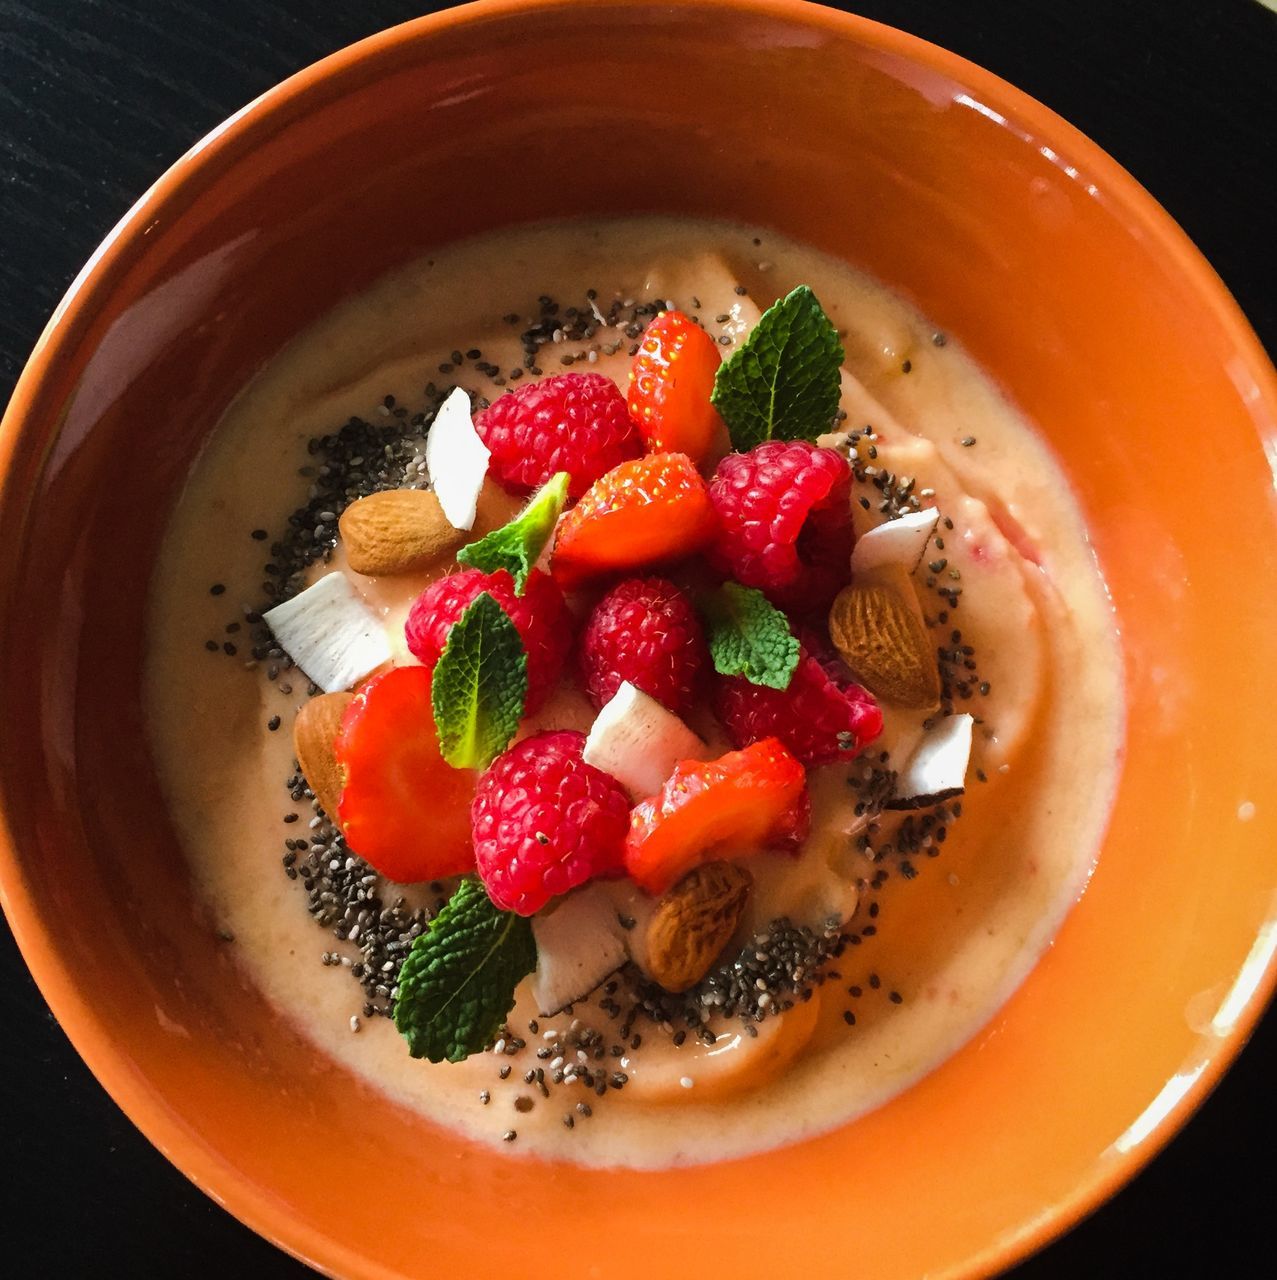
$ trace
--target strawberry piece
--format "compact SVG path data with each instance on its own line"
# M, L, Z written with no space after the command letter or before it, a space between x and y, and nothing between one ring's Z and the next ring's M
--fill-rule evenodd
M349 848L393 882L419 882L462 873L474 868L469 812L477 777L474 771L453 769L441 757L431 703L431 673L423 667L401 667L374 677L362 686L345 712L335 747L336 761L344 779L337 816Z
M809 809L803 765L776 739L771 737L707 763L690 760L680 762L658 795L642 802L633 809L625 853L625 866L633 881L653 894L663 893L697 863L754 851L761 845L792 845L805 838Z
M680 311L662 311L652 320L644 334L630 370L627 400L629 412L643 437L649 452L681 452L698 464L707 457L724 428L710 398L721 357L717 343L703 329Z
M681 453L663 453L623 463L600 478L560 520L551 565L555 578L568 587L589 578L679 560L697 553L715 536L718 521L705 484L690 459Z

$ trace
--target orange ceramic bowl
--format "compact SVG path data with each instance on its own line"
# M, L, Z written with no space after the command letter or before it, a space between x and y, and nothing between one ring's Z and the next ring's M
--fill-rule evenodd
M121 1107L190 1178L257 1230L323 1270L349 1277L506 1274L490 1247L515 1223L537 1243L564 1238L577 1258L605 1259L622 1240L629 1274L681 1278L710 1221L715 1265L730 1275L968 1276L1008 1264L1097 1205L1169 1138L1239 1049L1273 986L1277 876L1277 665L1269 658L1277 611L1277 528L1271 462L1277 401L1273 370L1220 282L1158 206L1108 157L1049 111L973 65L883 26L783 0L672 3L496 0L405 25L336 55L266 95L210 136L162 178L95 253L43 335L5 418L0 446L0 697L4 905L37 981L71 1039ZM1131 725L1120 784L1098 871L1046 957L980 1036L920 1083L870 1116L822 1138L739 1162L653 1174L537 1166L470 1145L399 1109L317 1054L271 1013L200 921L143 743L138 691L148 570L181 477L236 389L301 327L387 269L460 235L537 217L646 210L762 222L869 269L960 339L1050 438L1083 504L1121 625ZM330 1186L375 1168L395 1181L375 1202L330 1195ZM761 1208L784 1231L757 1231Z

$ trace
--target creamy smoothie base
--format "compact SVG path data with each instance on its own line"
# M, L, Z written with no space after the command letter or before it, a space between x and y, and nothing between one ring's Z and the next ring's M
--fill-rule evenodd
M945 1059L984 1025L1034 965L1088 879L1107 815L1121 749L1122 695L1113 617L1078 508L1051 453L965 354L901 300L842 263L764 231L713 223L647 219L533 226L459 244L403 269L338 308L275 357L233 403L202 454L176 507L152 585L146 714L158 770L194 880L252 983L323 1051L404 1104L479 1141L593 1165L659 1166L727 1159L828 1130L882 1103ZM980 717L965 795L938 820L916 813L902 837L894 820L863 831L855 810L884 748L901 759L922 732L921 716L889 711L883 739L852 764L812 769L813 831L800 860L763 852L747 862L757 882L744 935L786 915L821 939L829 915L855 910L810 997L753 1027L725 1023L712 1049L689 1034L681 1044L640 1015L623 1039L606 990L562 1016L539 1018L524 983L502 1049L449 1065L413 1060L389 1018L364 1016L365 994L350 976L360 951L315 926L302 884L281 873L281 855L303 868L308 852L290 846L325 834L304 793L282 785L295 771L289 728L309 682L284 662L253 661L246 636L262 603L263 555L315 482L313 445L353 417L405 429L451 385L494 399L524 362L523 332L540 317L539 295L609 320L614 300L670 305L699 318L728 352L768 304L805 281L842 334L847 355L838 446L858 458L853 513L860 533L880 520L879 503L905 475L940 508L942 549L929 547L918 593L949 673L968 693L955 708ZM576 366L624 380L642 316L581 338L568 314L536 356L545 375ZM625 1074L628 1087L599 1098L579 1085L541 1089L537 1079L580 1028L598 1027L605 1069ZM357 585L395 635L422 580L362 580ZM588 728L594 709L566 686L536 718L539 726ZM408 907L436 905L436 889L407 888Z

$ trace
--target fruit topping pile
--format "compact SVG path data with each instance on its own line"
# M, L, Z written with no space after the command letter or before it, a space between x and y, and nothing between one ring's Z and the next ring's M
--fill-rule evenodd
M557 1013L632 959L659 990L678 995L701 981L730 943L752 891L754 859L787 859L802 849L810 823L809 771L853 762L883 733L883 705L937 709L941 696L935 656L909 577L937 523L934 510L880 526L855 545L851 515L853 470L843 453L816 443L836 421L842 351L836 331L808 287L777 301L728 360L698 322L673 309L655 315L638 342L625 392L603 374L566 372L524 383L475 413L460 388L442 400L425 448L433 490L398 489L358 498L340 516L341 541L351 570L381 578L430 573L407 614L402 647L388 644L377 618L340 572L332 572L264 614L279 644L322 691L297 716L294 739L301 774L353 853L395 883L460 880L447 904L416 936L399 973L393 1015L414 1056L457 1061L491 1044L529 973L542 1013ZM896 799L920 807L962 791L971 717L944 716L905 776L919 791ZM618 928L616 907L588 890L622 883L650 908L639 949ZM528 501L516 517L475 533L492 482ZM587 733L579 730L582 705L597 713ZM576 721L555 711L565 699L578 707Z

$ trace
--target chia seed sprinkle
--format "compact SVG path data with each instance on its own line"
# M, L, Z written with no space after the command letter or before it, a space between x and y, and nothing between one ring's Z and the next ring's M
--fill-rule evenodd
M414 939L423 931L430 916L423 907L410 908L402 895L361 859L353 855L321 810L311 819L312 838L287 841L283 870L290 879L300 879L307 895L307 909L318 924L329 929L340 942L359 951L348 970L364 989L364 1017L388 1016L399 969ZM284 781L291 797L295 791L306 800L315 801L299 772ZM330 952L335 958L327 963L340 964L346 957Z

